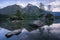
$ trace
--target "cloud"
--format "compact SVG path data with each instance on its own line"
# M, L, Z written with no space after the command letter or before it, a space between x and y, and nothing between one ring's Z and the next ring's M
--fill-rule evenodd
M53 8L53 10L51 11L56 12L60 12L60 8Z
M12 5L16 3L14 0L14 2L12 1L3 1L1 2L0 0L0 8L3 8L7 6Z
M49 4L54 6L55 4L56 6L59 5L60 5L60 1L55 1L51 3Z
M52 0L0 0L0 4L1 6L0 7L5 7L5 6L13 5L13 4L18 4L18 5L21 5L24 7L29 3L33 4L33 5L39 6L39 3L41 2L45 4L50 3ZM1 4L2 4L2 5Z
M22 5L24 8L28 3L38 6L39 4L39 2L35 0L31 1L31 0L27 2L25 1L26 2L22 1L22 2L19 1L15 4Z
M50 3L49 5L51 5L53 10L51 11L56 12L60 12L60 0L56 0L56 1Z

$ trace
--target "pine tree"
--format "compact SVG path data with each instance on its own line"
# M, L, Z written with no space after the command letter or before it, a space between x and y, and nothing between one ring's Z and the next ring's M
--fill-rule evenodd
M52 24L53 24L54 20L54 15L53 15L49 13L45 16L45 24L49 26Z
M17 13L15 15L19 20L23 20L24 18L21 12L22 11L17 10Z

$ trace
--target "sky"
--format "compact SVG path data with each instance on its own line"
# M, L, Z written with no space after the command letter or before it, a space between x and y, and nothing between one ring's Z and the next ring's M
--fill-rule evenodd
M35 5L37 5L38 6L40 2L44 3L45 4L52 2L54 0L0 0L0 8L1 8L11 5L16 4L24 6L23 7L27 5L29 3Z
M59 5L59 6L59 7L56 8L56 10L59 10L60 11L60 5L58 4L60 4L60 1L60 0L4 0L0 0L0 8L3 8L7 6L15 4L20 5L22 5L24 7L29 3L34 5L39 6L39 3L43 3L45 5L49 5L49 4L53 6L55 5ZM57 1L59 2L59 3L54 3ZM55 10L55 8L53 9ZM46 9L46 6L45 7Z

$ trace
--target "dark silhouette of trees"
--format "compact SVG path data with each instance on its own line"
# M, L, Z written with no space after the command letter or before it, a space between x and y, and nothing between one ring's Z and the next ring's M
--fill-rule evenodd
M49 13L45 16L45 22L47 26L48 24L48 26L52 24L53 24L54 20L54 15L53 15Z
M23 20L24 18L21 12L22 11L17 10L17 13L15 14L16 16L19 20Z

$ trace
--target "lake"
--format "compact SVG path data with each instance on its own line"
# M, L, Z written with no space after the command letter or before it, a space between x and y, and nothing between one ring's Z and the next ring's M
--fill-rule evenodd
M35 40L39 39L40 35L40 34L39 30L35 30L31 32L29 32L25 29L23 29L22 33L18 35L15 35L10 38L7 38L5 35L6 33L11 32L11 31L4 28L0 28L0 40ZM56 36L56 38L60 38L60 19L55 19L53 24L49 27L51 27L50 33L51 32L53 36ZM44 29L44 34L47 34L47 30L48 26L44 26L45 30ZM5 23L7 23L6 21ZM57 35L58 35L58 36L57 37Z
M12 37L8 38L4 35L7 33L12 31L2 28L0 28L0 40L36 40L40 38L40 33L38 29L31 32L29 32L25 29L23 29L21 34L17 35L13 35ZM56 36L53 38L57 37L55 38L60 38L60 23L54 23L56 24L52 24L51 27L50 25L51 29L50 31L52 36ZM45 28L44 33L46 37L47 31L47 27L49 26L45 25L44 28Z

